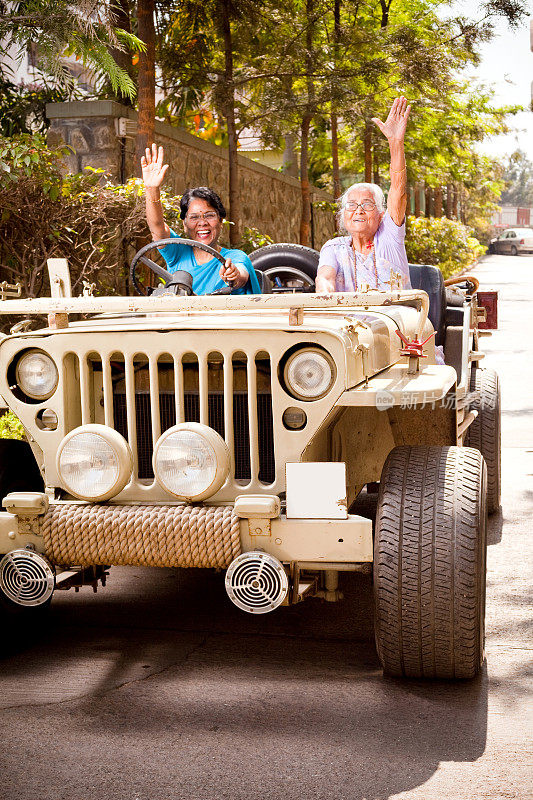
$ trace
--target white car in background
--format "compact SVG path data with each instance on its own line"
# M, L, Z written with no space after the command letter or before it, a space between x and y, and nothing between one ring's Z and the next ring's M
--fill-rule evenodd
M498 237L491 240L489 246L489 253L500 254L509 254L515 256L524 253L533 253L533 228L509 228L502 232Z

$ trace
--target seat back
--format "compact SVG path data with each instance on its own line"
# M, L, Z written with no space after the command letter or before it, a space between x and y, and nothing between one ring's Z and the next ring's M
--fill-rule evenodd
M254 267L256 275L257 276L261 291L261 293L265 294L269 294L273 293L272 282L269 277L260 270Z
M428 316L436 332L435 343L438 345L444 345L445 341L446 311L446 295L443 276L441 271L438 267L431 265L419 265L409 264L411 285L413 289L420 289L425 291L429 297L429 312Z

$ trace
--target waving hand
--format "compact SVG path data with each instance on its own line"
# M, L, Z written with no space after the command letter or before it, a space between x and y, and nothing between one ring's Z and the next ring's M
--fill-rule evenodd
M392 105L385 123L378 118L372 118L372 121L378 126L389 142L403 142L411 107L404 96L395 99Z
M162 145L158 149L154 142L151 149L146 148L146 155L141 157L141 164L144 184L146 188L159 188L163 181L169 166L168 164L163 164L164 152Z

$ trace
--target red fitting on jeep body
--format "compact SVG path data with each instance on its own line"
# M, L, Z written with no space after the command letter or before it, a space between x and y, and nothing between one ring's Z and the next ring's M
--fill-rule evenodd
M431 333L427 339L421 342L416 338L410 341L406 339L406 338L400 331L396 330L397 335L399 336L404 345L404 348L400 350L401 355L406 355L404 356L422 358L427 356L423 354L423 347L435 334L435 332Z

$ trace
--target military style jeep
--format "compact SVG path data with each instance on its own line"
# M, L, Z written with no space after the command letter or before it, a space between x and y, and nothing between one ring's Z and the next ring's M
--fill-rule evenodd
M31 614L49 603L54 590L103 581L112 565L223 568L228 597L245 612L261 614L315 595L331 602L342 598L338 583L340 571L374 571L376 647L384 670L391 675L436 678L471 678L483 662L487 511L499 507L499 414L497 377L478 367L481 309L476 300L477 281L466 277L448 298L438 268L411 267L413 290L364 291L327 296L312 294L316 253L293 245L274 245L253 253L264 295L191 296L186 276L166 273L140 251L133 267L143 260L168 284L146 297L72 297L66 261L50 261L51 298L1 300L0 313L26 317L0 339L0 394L25 427L28 442L1 442L0 491L5 511L0 512L0 598L5 606ZM380 483L376 520L351 512L362 490ZM444 346L446 364L436 364L435 344ZM33 330L37 315L47 315L48 326Z

